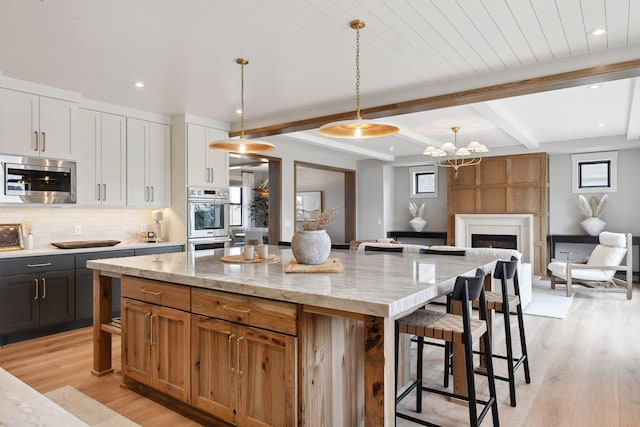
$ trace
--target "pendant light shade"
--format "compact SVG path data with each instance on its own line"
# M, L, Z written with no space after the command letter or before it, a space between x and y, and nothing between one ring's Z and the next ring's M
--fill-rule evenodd
M268 142L257 140L259 139L250 139L248 140L244 138L244 119L245 115L244 96L244 66L250 62L244 58L237 58L235 62L241 66L241 134L239 139L231 139L215 141L209 144L209 148L224 151L244 154L245 153L261 153L275 150L276 146Z
M360 113L360 30L365 27L365 22L361 20L352 20L349 25L352 29L356 30L356 102L357 106L356 117L354 120L347 120L328 123L320 127L318 131L319 135L335 138L347 138L354 139L379 137L391 135L398 132L399 128L395 126L371 120L362 119Z

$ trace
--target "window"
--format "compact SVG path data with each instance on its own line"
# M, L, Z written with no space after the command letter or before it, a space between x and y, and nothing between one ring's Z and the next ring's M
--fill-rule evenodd
M239 186L235 187L233 186L229 188L229 227L242 227L242 187Z
M597 153L574 154L571 156L572 160L572 189L573 193L606 192L617 192L617 152L601 152Z
M437 167L433 166L418 166L409 168L410 184L411 192L410 197L415 198L438 197L438 180Z

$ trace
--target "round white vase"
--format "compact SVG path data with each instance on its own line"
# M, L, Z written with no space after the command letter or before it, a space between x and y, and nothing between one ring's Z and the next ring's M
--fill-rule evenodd
M603 231L606 226L606 222L605 222L599 218L595 217L590 217L583 220L580 224L587 233L592 236L597 236Z
M414 217L413 219L409 221L410 224L415 231L418 232L422 231L426 226L428 222L421 217Z
M297 262L301 264L310 264L312 265L323 264L329 256L331 249L331 242L330 237L325 230L310 230L308 231L296 231L292 239L291 246L292 252Z

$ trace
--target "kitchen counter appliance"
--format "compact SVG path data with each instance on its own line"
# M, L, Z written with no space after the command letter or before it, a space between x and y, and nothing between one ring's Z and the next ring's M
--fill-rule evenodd
M228 235L228 214L229 192L228 188L211 188L189 187L187 191L187 232L188 250L190 251L221 248L228 247L231 240Z

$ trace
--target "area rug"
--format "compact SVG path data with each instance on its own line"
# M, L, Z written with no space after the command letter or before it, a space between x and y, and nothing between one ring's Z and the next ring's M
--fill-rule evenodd
M139 425L126 418L94 399L84 394L71 386L65 386L45 393L47 397L86 423L91 426L106 427L140 427Z
M523 310L524 314L547 317L560 319L564 319L567 315L570 309L573 299L573 294L570 298L566 296L566 290L562 285L554 290L550 289L550 281L546 280L542 280L534 279L532 285L532 300Z

